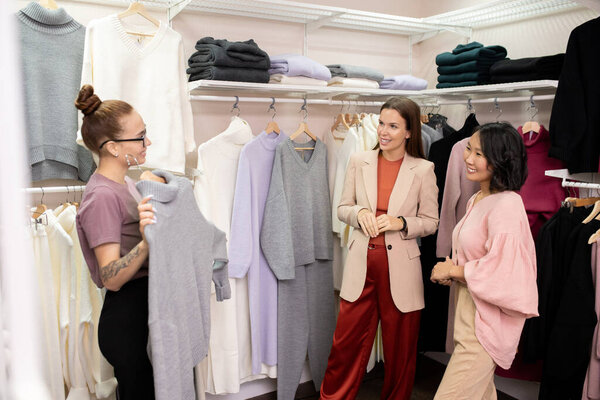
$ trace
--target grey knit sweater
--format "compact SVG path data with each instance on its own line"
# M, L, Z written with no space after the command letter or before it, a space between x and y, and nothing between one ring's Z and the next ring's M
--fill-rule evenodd
M18 23L22 60L22 79L24 83L26 122L29 156L33 180L54 179L78 179L87 181L96 167L89 151L76 144L77 120L77 109L73 106L80 87L85 33L85 27L78 23L61 8L56 10L48 10L36 2L32 2L16 13Z
M230 298L231 294L228 277L226 241L225 234L204 218L197 207L190 181L163 171L153 171L156 175L164 177L167 184L151 181L140 181L136 185L142 196L153 195L151 203L156 210L157 224L146 226L145 233L150 248L149 261L149 345L154 374L156 400L182 399L195 400L193 368L207 355L210 330L210 315L211 277L215 285L217 301Z
M331 232L331 211L327 170L327 150L325 144L319 140L296 145L302 147L314 147L314 151L295 151L295 143L288 138L277 146L260 237L261 247L269 264L275 275L280 280L295 278L295 266L311 264L316 260L333 260L333 238Z

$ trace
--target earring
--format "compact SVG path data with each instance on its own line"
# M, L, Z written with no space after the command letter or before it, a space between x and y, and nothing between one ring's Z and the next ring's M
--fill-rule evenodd
M118 153L116 153L112 155L115 157L118 157Z
M132 166L131 165L129 158L129 154L126 154L125 156L128 167Z

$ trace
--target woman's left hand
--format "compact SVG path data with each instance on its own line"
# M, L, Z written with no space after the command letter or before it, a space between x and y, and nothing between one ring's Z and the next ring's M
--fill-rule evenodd
M434 267L431 274L430 280L435 283L439 283L441 284L448 285L449 281L452 279L450 273L451 269L455 266L451 259L448 257L446 257L446 260L442 262L438 262Z
M404 225L402 219L385 214L381 214L376 218L379 232L392 231L399 231L404 229Z

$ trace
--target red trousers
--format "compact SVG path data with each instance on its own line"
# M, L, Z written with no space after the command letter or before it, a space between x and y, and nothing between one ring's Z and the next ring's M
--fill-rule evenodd
M356 398L371 352L379 320L381 321L384 356L384 383L380 399L399 400L410 399L415 377L418 333L420 321L420 310L404 314L396 308L391 295L387 253L384 245L369 245L367 260L367 274L364 289L359 298L352 303L341 299L340 308L333 343L320 393L321 399L349 400Z

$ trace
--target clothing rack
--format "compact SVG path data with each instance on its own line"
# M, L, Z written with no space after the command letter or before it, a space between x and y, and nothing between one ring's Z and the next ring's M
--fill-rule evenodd
M582 188L589 189L600 190L600 174L595 172L572 174L569 173L568 169L560 169L558 170L549 170L545 171L545 175L562 179L562 186L567 187Z
M236 102L261 103L272 103L275 99L277 103L289 103L304 104L302 103L321 105L352 105L374 107L379 107L385 103L382 101L346 100L290 98L266 97L248 97L230 96L208 95L190 95L190 100L197 101ZM415 98L414 100L422 106L435 107L446 105L490 104L495 103L524 102L553 100L555 96L553 93L548 95L538 95L505 97L495 97L478 99L458 100L437 100L431 101L431 97L427 100Z
M82 186L67 186L45 187L30 187L24 189L25 193L30 194L44 194L57 193L82 192L86 189L84 185Z

